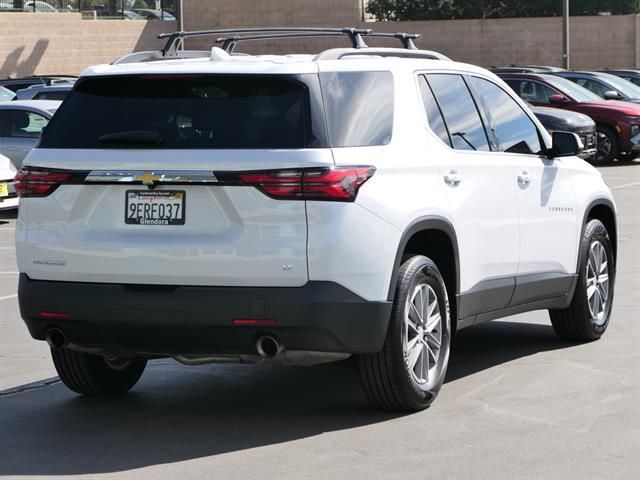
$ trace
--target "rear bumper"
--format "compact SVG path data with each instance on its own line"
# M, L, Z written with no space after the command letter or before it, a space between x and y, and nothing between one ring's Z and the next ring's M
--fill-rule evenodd
M87 283L33 280L21 273L18 292L21 314L33 338L44 341L47 329L54 327L62 330L68 342L77 347L115 354L142 354L168 356L187 354L255 354L257 337L267 334L276 337L287 350L351 353L372 353L382 348L392 307L391 302L369 302L340 285L330 282L308 282L304 287L239 287L157 286ZM234 325L235 319L248 320L268 320L261 325ZM65 318L43 318L42 312L65 314Z

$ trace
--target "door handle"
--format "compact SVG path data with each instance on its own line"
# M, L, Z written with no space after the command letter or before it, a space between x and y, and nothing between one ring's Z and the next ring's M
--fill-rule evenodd
M458 170L451 170L448 174L444 175L444 182L451 186L457 186L461 181L462 180L460 176L457 171Z
M518 184L524 186L530 184L531 180L529 173L526 171L522 171L517 177Z

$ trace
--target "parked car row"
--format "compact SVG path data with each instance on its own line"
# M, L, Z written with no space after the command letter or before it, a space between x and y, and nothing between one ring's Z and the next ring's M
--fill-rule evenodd
M632 158L640 154L640 81L640 71L628 70L608 70L596 72L582 71L568 71L555 67L533 66L511 66L507 67L493 67L493 72L500 76L521 98L535 107L553 107L557 113L552 112L550 108L545 108L546 112L534 112L549 131L556 131L559 119L572 112L583 114L591 118L597 133L597 148L592 158L588 158L591 148L587 144L594 128L585 128L584 123L574 129L569 119L563 122L568 131L573 131L580 136L587 150L585 158L596 164L608 163L619 157ZM635 78L637 84L631 82Z

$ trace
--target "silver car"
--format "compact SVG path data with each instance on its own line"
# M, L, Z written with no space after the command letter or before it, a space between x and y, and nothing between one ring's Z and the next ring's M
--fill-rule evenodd
M44 127L46 126L61 103L60 101L44 100L17 100L9 102L0 102L0 154L7 156L17 169L21 168L24 158L36 144Z
M50 85L33 85L27 88L16 91L16 100L50 100L63 101L66 96L73 88L73 83L64 83L66 84Z

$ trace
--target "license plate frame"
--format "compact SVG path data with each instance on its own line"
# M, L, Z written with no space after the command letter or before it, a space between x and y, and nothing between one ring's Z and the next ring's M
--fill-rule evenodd
M9 196L9 184L5 182L0 182L0 200Z
M125 194L125 205L124 216L125 224L132 225L155 226L177 226L185 224L186 195L186 191L182 190L127 190ZM143 210L143 216L133 216L129 214L130 206L133 201L137 205L132 213L140 213L139 210ZM158 215L154 215L153 205L158 205L156 211ZM168 202L170 202L170 212L166 212ZM145 198L150 199L140 202L140 198ZM162 209L166 214L160 215ZM149 205L148 209L144 208L144 205ZM176 208L178 209L174 216L173 214ZM154 197L159 202L154 202ZM159 200L166 200L164 203ZM179 202L179 207L175 205ZM161 204L165 207L160 208ZM153 215L145 215L148 213Z

